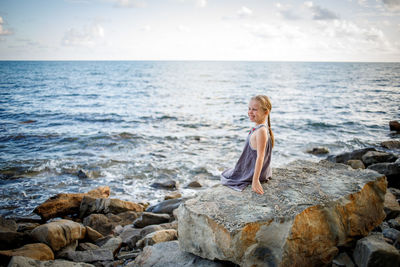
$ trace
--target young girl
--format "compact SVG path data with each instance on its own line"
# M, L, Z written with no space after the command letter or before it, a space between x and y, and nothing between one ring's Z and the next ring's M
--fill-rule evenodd
M259 194L263 194L264 192L260 182L269 180L273 174L270 165L272 148L274 145L274 137L271 128L270 119L271 103L268 97L264 95L258 95L251 98L248 110L248 115L251 121L255 123L255 127L251 130L246 140L245 146L241 155L238 161L233 169L228 169L221 174L221 183L237 191L241 191L250 184L252 185L252 190ZM266 125L266 121L268 121L268 126Z

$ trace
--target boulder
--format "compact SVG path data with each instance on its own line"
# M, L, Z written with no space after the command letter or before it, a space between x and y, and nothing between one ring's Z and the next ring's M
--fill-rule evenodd
M346 165L323 161L317 163L299 160L283 168L274 168L273 179L263 185L265 194L259 195L253 192L249 186L241 193L221 185L208 189L182 204L178 210L178 232L180 248L204 258L226 260L245 266L316 266L329 264L338 252L338 246L343 246L361 236L365 236L383 221L385 214L383 208L387 182L385 176L370 170L353 170Z
M99 187L86 193L79 193L71 194L61 193L56 195L47 200L39 206L35 208L33 212L37 214L45 221L51 218L60 217L67 215L79 213L81 202L84 196L90 196L96 198L107 198L110 193L110 189L107 185L103 187Z
M387 162L392 162L396 161L397 157L393 154L384 152L376 151L369 151L363 155L362 158L363 163L367 166L378 163Z
M360 160L349 160L345 163L350 166L354 169L365 169L365 167L364 163Z
M120 200L121 199L99 198L94 198L90 196L84 196L81 202L80 209L80 217L82 218L87 215L94 213L100 214L104 214L111 213L116 214L128 211L142 212L145 209L142 205L132 202Z
M199 183L201 182L199 182L195 180L195 181L190 182L187 186L189 188L199 188L203 186Z
M0 216L0 231L5 231L16 232L18 228L18 227L17 223L13 220L9 219L5 219L4 217Z
M1 231L0 229L0 250L5 249L11 249L18 248L30 242L30 238L31 240L30 236L23 233L12 231Z
M351 152L346 152L335 156L333 155L327 157L327 160L338 163L345 163L349 160L361 160L362 156L369 151L376 151L376 149L374 148L363 148L365 149L361 149L355 150Z
M395 197L391 192L387 191L385 197L384 206L384 210L386 214L386 220L389 220L398 217L400 214L400 206Z
M386 162L382 163L378 163L368 166L368 169L371 169L383 174L387 177L388 182L388 186L391 187L400 188L400 162Z
M385 141L381 142L381 146L386 148L389 149L400 149L400 141L398 140L388 140L390 141Z
M176 190L178 187L179 183L173 180L167 180L165 181L160 182L156 182L152 184L151 183L151 187L158 189Z
M133 243L133 246L129 246L133 248L136 243L141 237L140 238L140 233L142 230L143 229L138 229L131 226L130 227L126 226L123 230L119 236L122 240L123 244L127 244L131 243L131 240L134 239L132 245Z
M29 233L35 228L41 224L37 223L32 223L28 222L26 223L18 223L18 227L17 231L20 232L24 232Z
M353 267L355 266L353 262L350 257L349 257L347 253L343 252L342 252L335 257L332 262L332 267Z
M177 198L175 199L171 199L163 201L153 206L148 207L146 210L147 212L160 213L165 213L172 214L173 210L179 207L179 205L185 200L181 198Z
M180 198L182 197L182 194L178 192L174 192L170 194L169 194L164 197L164 200L166 200Z
M310 154L317 155L328 154L329 152L329 150L327 148L323 147L316 147L310 150L305 151Z
M82 225L78 223L68 220L63 219L56 221L52 222L36 227L31 233L34 239L38 241L46 244L51 247L53 251L57 251L66 246L70 244L76 240L83 239L86 234L86 228Z
M397 121L390 121L389 123L390 131L395 131L399 132L400 130L400 123Z
M104 236L110 234L113 230L115 226L119 225L119 224L106 216L102 214L92 214L83 219L83 224L90 227L98 232Z
M400 216L397 216L397 217L393 219L389 219L388 222L388 224L390 227L400 231Z
M41 260L54 260L54 255L52 250L46 245L42 243L36 243L34 244L28 244L20 248L11 250L4 250L0 251L0 258L1 262L9 262L13 256L21 256L28 257L32 259Z
M101 249L101 248L96 250L76 251L71 251L66 253L64 257L75 262L86 262L105 261L112 261L114 258L113 252L107 249Z
M179 245L177 241L170 241L156 244L153 246L148 246L144 248L142 253L138 256L134 262L125 266L130 267L171 267L182 266L205 267L222 267L227 266L221 263L214 262L180 250Z
M106 249L112 251L113 255L116 255L120 249L122 244L122 238L118 237L112 237L106 241L106 242L99 247L102 249ZM99 245L98 242L97 245Z
M102 234L92 228L88 226L86 226L86 237L89 241L94 242L99 239L105 237Z
M390 239L394 242L398 241L399 240L400 242L400 231L392 228L387 228L383 230L382 233L384 237Z
M140 214L139 212L129 211L125 211L127 212L118 213L117 215L120 219L121 217L121 221L119 222L121 226L124 226L132 224L139 216L140 218Z
M135 227L142 228L149 225L155 224L159 224L167 222L170 220L170 215L161 213L161 214L149 212L143 212L141 216L137 219L133 223Z
M86 242L82 243L79 243L79 244L77 248L78 251L95 250L99 249L100 247L92 243Z
M55 260L45 261L35 260L28 257L18 256L13 256L8 266L9 267L95 267L94 265L90 264L73 262L64 260Z
M363 238L357 241L357 244L353 254L353 257L356 264L361 267L377 266L388 267L396 266L400 266L400 254L395 247L385 242L381 234L374 234Z
M173 229L170 229L166 230L161 230L153 232L147 235L143 238L137 242L136 247L141 248L148 246L155 245L153 244L164 242L175 240L177 239L177 231Z

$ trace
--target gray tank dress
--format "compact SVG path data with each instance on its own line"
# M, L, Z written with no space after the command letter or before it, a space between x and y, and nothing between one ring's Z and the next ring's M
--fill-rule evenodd
M250 146L250 138L254 131L255 131L261 127L265 127L268 129L265 124L260 124L251 130L248 136L242 153L239 159L234 168L226 170L221 174L221 183L237 191L243 191L248 185L252 183L253 176L254 172L257 155L257 151ZM267 129L268 135L268 140L266 146L264 160L262 169L260 175L260 182L268 180L272 175L272 170L270 166L271 159L272 145L271 138Z

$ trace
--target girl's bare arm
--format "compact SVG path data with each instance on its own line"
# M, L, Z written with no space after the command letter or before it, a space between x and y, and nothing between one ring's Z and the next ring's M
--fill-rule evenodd
M255 165L255 168L252 181L252 190L259 194L263 194L264 192L260 182L259 179L264 159L266 146L267 141L268 137L267 131L265 127L261 127L255 134L256 134L256 141L257 157Z

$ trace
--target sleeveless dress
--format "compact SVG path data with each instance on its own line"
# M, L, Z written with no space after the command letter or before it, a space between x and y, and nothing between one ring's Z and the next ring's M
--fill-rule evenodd
M264 160L260 174L259 178L261 182L268 180L272 175L272 170L270 166L271 159L272 145L271 140L267 126L264 124L260 124L251 130L248 136L242 153L239 159L234 168L226 170L221 174L221 183L237 191L243 191L248 185L252 183L253 176L254 172L257 155L257 150L252 148L250 145L250 138L254 131L255 131L261 127L267 127L268 139L266 145Z

